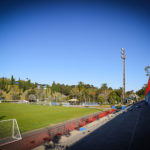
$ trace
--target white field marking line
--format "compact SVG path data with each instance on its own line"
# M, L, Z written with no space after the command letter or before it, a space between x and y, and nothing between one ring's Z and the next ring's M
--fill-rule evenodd
M139 113L137 117L135 126L133 131L132 134L129 144L128 150L132 149L131 148L131 144L132 145L135 134L136 128L137 128L137 124L138 124L141 112L141 108L139 111Z

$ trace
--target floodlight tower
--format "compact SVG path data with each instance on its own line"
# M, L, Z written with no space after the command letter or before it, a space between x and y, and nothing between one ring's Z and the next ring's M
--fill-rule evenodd
M146 66L145 69L146 73L146 77L147 75L150 79L150 71L149 73L150 66Z
M125 61L126 57L124 48L121 48L121 52L122 56L121 57L123 60L123 94L122 92L123 95L122 102L125 103Z

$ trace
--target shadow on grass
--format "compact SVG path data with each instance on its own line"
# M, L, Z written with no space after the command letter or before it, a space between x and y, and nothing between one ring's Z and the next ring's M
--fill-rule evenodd
M4 119L6 116L0 116L0 120Z

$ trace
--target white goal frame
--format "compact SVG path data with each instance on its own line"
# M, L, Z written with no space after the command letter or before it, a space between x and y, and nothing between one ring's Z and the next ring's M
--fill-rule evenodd
M12 134L9 134L12 136L9 137L4 138L6 139L11 137L12 139L10 142L9 140L4 142L5 143L0 143L0 146L10 143L17 141L22 139L18 124L16 119L9 119L7 120L0 120L0 124L2 122L12 121L12 127L11 131L12 129ZM18 137L15 136L15 125L16 125ZM3 140L3 139L2 138L2 140Z

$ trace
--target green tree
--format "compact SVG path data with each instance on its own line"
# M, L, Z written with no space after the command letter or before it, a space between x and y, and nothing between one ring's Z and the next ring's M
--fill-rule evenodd
M26 95L26 99L30 98L29 97L29 95L33 94L31 95L36 95L36 91L33 89L32 89L28 91Z
M84 83L80 81L78 84L79 93L80 91L81 93L84 88Z
M22 89L22 83L19 77L18 83L19 89Z
M78 87L77 86L73 88L72 89L70 93L70 98L79 98L80 94Z
M32 87L31 84L31 80L27 79L29 80L26 82L26 88L29 89Z
M56 93L56 84L54 80L51 87L51 96L55 91Z
M115 91L113 91L109 94L109 98L108 96L109 103L114 104L117 102L119 102L120 98Z
M122 88L118 88L120 89L115 89L114 91L117 95L117 100L116 98L117 103L121 103L122 94L123 90Z
M99 96L98 95L97 101L99 104L103 104L105 101L103 97Z
M146 86L144 85L140 90L136 91L136 93L142 100L145 96Z
M100 92L104 94L104 99L107 100L107 93L108 87L106 83L103 83L100 89Z
M11 79L11 85L14 85L15 83L15 79L12 74Z
M0 89L5 90L5 86L6 84L4 76L0 81Z
M106 83L103 83L100 89L100 90L104 91L108 89L108 87Z
M132 89L131 91L127 91L126 93L126 97L128 97L132 94L134 94L134 91Z

